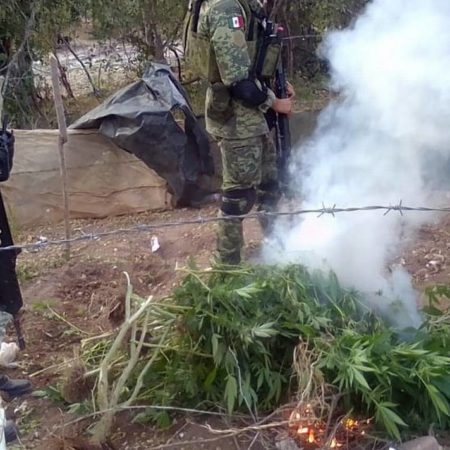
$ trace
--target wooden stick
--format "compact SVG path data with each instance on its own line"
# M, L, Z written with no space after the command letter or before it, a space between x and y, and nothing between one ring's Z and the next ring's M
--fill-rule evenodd
M62 185L65 230L65 239L69 241L71 234L69 216L69 198L67 188L67 174L64 150L64 145L68 140L67 127L64 112L64 108L60 88L58 72L58 64L54 55L50 55L51 74L55 108L57 116L59 131L58 148L60 160L60 169ZM66 242L66 247L65 256L68 261L70 258L70 242Z
M0 76L0 122L2 118L3 102L3 93L2 95L3 90L4 78L3 76Z

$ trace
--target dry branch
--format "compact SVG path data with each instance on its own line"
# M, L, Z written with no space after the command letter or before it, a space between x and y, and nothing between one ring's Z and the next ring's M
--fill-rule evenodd
M100 364L97 388L97 403L100 409L105 411L100 420L96 425L94 431L95 439L100 442L105 442L110 434L116 411L124 407L128 407L137 397L143 385L143 378L153 362L154 358L150 359L140 374L135 387L129 398L119 405L120 398L130 375L135 368L138 362L146 335L149 323L149 308L154 297L149 297L133 314L132 309L132 286L128 274L125 274L127 279L127 289L125 301L125 321L119 331L117 336L108 352ZM117 353L123 345L123 344L129 333L131 329L130 350L130 357L119 378L110 386L109 377ZM145 313L145 317L141 334L139 341L136 344L136 339L138 322Z
M89 72L89 71L84 63L81 59L67 40L68 39L64 39L64 43L67 48L74 57L79 63L84 71L88 79L88 80L92 87L94 96L98 99L100 97L100 93L95 84Z
M58 70L58 63L56 58L54 55L50 55L51 74L53 91L55 107L56 111L59 130L58 148L60 163L60 169L62 185L65 230L66 250L66 260L70 259L70 241L71 234L69 218L69 206L68 183L64 149L64 145L68 140L67 128L64 111L64 107L60 89Z

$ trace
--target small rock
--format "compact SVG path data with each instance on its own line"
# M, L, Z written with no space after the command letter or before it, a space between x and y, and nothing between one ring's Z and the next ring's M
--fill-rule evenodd
M442 450L442 448L434 437L430 436L425 436L427 437L423 437L404 443L398 447L398 450Z
M291 438L286 438L276 443L276 446L277 450L300 450L300 449L295 441Z

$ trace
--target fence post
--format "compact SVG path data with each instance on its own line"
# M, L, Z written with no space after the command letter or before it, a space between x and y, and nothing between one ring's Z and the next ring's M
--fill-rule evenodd
M2 117L3 105L3 93L2 95L3 90L4 78L3 76L0 76L0 121Z
M69 200L67 186L68 185L64 149L64 145L68 140L67 127L64 112L63 102L60 89L57 61L55 55L50 55L51 75L54 101L58 124L59 131L58 142L58 147L60 162L60 169L62 184L65 231L65 239L69 241L71 234L69 216ZM70 242L66 242L66 249L65 254L66 260L70 260Z

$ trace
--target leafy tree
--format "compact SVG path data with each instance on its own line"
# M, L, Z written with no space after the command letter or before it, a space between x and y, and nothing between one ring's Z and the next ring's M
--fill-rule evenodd
M318 72L326 71L327 67L319 58L316 53L323 33L331 29L339 29L348 26L370 0L299 0L294 2L287 0L273 0L273 8L277 20L285 25L292 40L288 41L289 57L289 66L290 72L298 72L309 78L314 77Z
M5 108L10 118L18 128L29 128L33 126L35 118L43 115L39 107L40 99L35 87L35 78L32 68L33 61L40 59L51 51L55 49L57 36L60 31L66 28L81 17L77 7L82 3L75 0L33 0L13 0L0 8L0 75L4 76L6 80L3 89L3 94L5 98Z
M117 39L135 46L142 63L152 59L160 61L164 59L165 51L180 42L183 18L188 4L188 0L10 0L0 7L0 74L8 78L3 88L6 110L16 126L25 128L33 127L36 118L43 115L40 111L41 99L36 91L32 63L37 60L43 60L49 52L55 52L58 36L76 28L82 18L92 19L94 34L99 40ZM277 20L285 25L292 37L305 34L314 36L305 39L295 38L289 41L290 69L311 77L323 69L322 64L314 54L320 40L320 35L327 29L347 26L369 0L269 0Z
M137 47L142 57L146 59L152 58L159 61L164 60L164 52L166 48L176 42L186 10L187 0L90 0L89 7L94 23L94 31L100 39L118 38L131 43Z
M50 52L55 52L57 38L67 30L76 27L82 17L92 18L96 36L100 39L119 38L136 46L142 60L154 59L163 61L165 49L176 41L188 2L184 0L13 0L0 8L0 74L6 77L3 92L5 99L5 109L16 127L29 128L33 126L35 118L43 115L39 109L40 99L35 87L35 81L32 66L33 60L42 60Z

